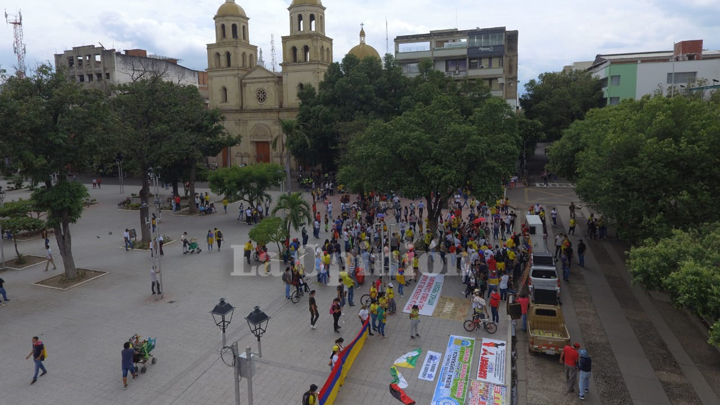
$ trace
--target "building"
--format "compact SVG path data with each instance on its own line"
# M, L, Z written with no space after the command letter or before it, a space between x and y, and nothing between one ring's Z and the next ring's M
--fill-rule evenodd
M615 105L626 99L639 99L646 95L659 93L668 95L700 85L718 88L720 83L720 51L709 51L702 48L703 40L681 41L675 44L674 50L646 52L597 55L591 66L587 69L596 77L602 80L605 105Z
M289 13L290 34L282 37L283 58L281 73L275 73L263 67L259 62L257 46L251 44L249 19L244 10L233 0L227 0L219 8L214 18L216 38L214 42L207 45L208 61L208 83L210 107L220 109L225 117L225 126L228 132L243 136L240 144L225 150L219 158L219 166L237 165L263 162L284 163L281 146L275 151L271 150L272 139L282 134L278 120L296 117L300 103L297 94L305 85L310 84L317 88L333 59L333 40L325 35L325 9L320 0L294 0L288 9Z
M505 99L513 108L517 107L518 63L518 31L509 31L504 27L463 30L454 29L431 31L427 34L398 36L394 39L395 47L395 58L407 76L414 77L419 73L419 62L428 58L434 63L434 68L457 80L475 79L484 81L489 87L493 95Z
M361 24L361 30L359 36L359 44L352 48L348 53L354 55L359 58L358 59L362 60L366 57L370 56L382 60L382 59L376 49L366 43L366 35L364 29L363 24Z
M140 49L125 50L123 54L113 49L106 49L101 46L87 45L73 48L62 53L54 55L56 69L65 69L71 79L87 86L96 86L104 84L115 85L128 83L150 74L162 74L167 80L184 85L194 85L202 88L204 82L206 90L207 77L205 72L201 72L178 65L178 60L171 58L154 55L148 55L146 50Z

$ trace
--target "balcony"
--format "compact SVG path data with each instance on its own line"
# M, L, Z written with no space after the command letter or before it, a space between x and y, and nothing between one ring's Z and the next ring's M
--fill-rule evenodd
M446 76L455 79L463 79L467 77L467 71L446 71L448 72L444 72Z
M396 52L396 60L400 61L405 60L417 60L429 58L432 58L432 50L419 50L415 51Z
M499 77L503 76L504 71L502 67L498 67L496 68L485 68L471 69L467 72L469 77Z
M437 58L463 56L464 58L467 54L467 48L464 46L458 46L454 47L450 47L436 48L435 47L433 56Z

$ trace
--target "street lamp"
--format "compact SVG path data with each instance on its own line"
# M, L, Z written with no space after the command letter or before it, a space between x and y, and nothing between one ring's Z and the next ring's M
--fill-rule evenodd
M214 308L211 313L217 326L221 329L222 333L222 339L223 347L227 346L226 345L226 330L231 322L233 314L235 308L233 306L226 302L224 298L220 298L219 302Z
M251 331L258 341L258 351L259 357L262 357L261 342L261 336L266 332L270 317L262 311L260 310L259 306L255 306L253 311L245 318Z
M233 306L226 302L224 298L220 298L219 302L210 313L212 314L215 324L219 327L222 332L222 340L223 348L226 348L226 330L231 322L234 310ZM232 365L234 372L234 381L235 399L236 405L240 405L239 379L238 348L238 343L234 342L231 346L231 350L233 358Z
M1 265L1 269L4 270L6 269L5 263L4 250L4 243L3 245L4 237L2 231L2 224L0 221L0 259L2 263ZM0 208L2 208L4 204L5 192L2 187L1 185L0 188Z

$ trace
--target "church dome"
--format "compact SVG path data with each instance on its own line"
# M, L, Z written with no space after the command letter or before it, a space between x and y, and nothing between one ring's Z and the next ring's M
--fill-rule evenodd
M351 49L348 53L354 55L359 58L358 59L362 60L366 57L371 56L377 58L381 60L382 59L377 51L371 46L366 44L365 39L365 33L364 28L361 28L360 35L360 43Z
M322 5L321 0L293 0L291 5L295 6L296 5Z
M216 14L216 17L232 16L247 17L245 12L243 8L236 4L234 0L227 0L224 4L220 6Z

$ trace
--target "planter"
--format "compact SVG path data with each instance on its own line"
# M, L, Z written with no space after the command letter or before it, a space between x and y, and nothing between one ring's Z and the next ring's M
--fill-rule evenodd
M76 279L70 280L65 280L65 274L61 274L48 278L44 279L33 284L34 285L47 288L64 291L86 283L108 274L108 272L95 270L84 269L78 268L77 270L79 275Z
M10 260L5 262L6 267L9 269L18 271L26 269L45 262L47 261L44 257L29 255L24 255L24 263L20 264L17 263L17 258Z

